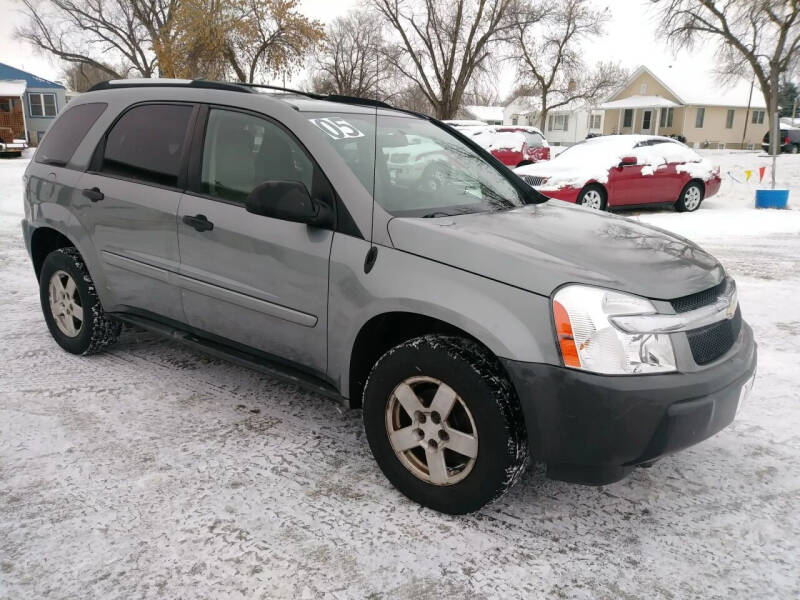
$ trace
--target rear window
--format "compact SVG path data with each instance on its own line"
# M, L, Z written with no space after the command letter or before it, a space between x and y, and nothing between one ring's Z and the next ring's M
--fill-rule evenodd
M35 161L41 163L61 166L66 165L89 130L106 108L107 103L87 103L68 108L60 118L52 125L39 146L35 156Z
M109 132L106 141L101 171L107 173L151 183L173 187L177 186L185 138L192 107L185 105L143 105L132 108L119 119Z

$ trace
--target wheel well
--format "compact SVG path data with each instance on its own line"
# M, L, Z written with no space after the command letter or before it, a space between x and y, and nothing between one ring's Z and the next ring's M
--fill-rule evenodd
M530 160L523 160L517 164L515 168L528 165L533 164Z
M54 229L46 227L41 227L34 230L31 240L31 255L37 279L38 279L40 274L43 263L48 254L57 249L67 247L74 247L74 244L65 236Z
M593 181L584 185L581 189L578 194L578 199L584 191L589 188L596 188L600 190L605 200L608 201L608 193L606 188L601 184L595 181Z
M349 394L351 408L360 408L365 384L372 367L385 352L403 342L427 334L435 333L460 336L471 340L486 348L481 342L466 332L441 320L413 313L393 312L375 316L363 325L356 338L351 355L349 381L350 379Z

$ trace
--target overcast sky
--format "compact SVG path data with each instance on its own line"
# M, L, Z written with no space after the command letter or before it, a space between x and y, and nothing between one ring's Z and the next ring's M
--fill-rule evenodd
M673 69L682 71L699 86L706 87L715 83L705 78L702 71L711 68L714 56L712 47L708 46L695 49L693 53L682 52L676 56L657 36L657 21L649 0L591 0L599 8L607 8L611 17L605 36L586 46L586 55L593 60L618 61L631 70L644 63L657 74ZM35 52L31 47L13 38L14 29L25 22L18 0L0 0L0 8L4 17L0 23L0 61L52 80L61 80L61 70L58 62ZM359 4L356 0L301 0L302 10L307 16L327 22ZM502 71L498 92L503 96L509 92L514 82L513 70L509 67Z

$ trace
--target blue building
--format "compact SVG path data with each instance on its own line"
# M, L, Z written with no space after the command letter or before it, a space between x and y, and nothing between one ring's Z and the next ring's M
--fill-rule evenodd
M35 146L47 130L60 110L66 105L66 90L64 86L58 83L50 81L3 63L0 63L0 81L25 81L25 89L22 96L25 118L25 124L28 142Z

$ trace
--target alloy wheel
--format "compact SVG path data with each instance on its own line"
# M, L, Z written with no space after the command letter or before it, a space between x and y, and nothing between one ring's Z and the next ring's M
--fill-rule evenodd
M461 397L449 386L436 378L425 376L415 376L406 379L395 388L386 406L385 422L390 444L400 462L416 477L426 482L441 486L452 485L464 479L473 468L478 454L478 440L477 429L471 413Z
M684 197L684 205L687 211L692 211L698 208L701 200L701 193L700 189L696 186L692 185L686 191Z
M51 276L48 292L50 309L53 318L59 330L68 337L77 337L82 328L84 321L84 315L79 294L74 280L71 275L62 270L58 270Z
M581 204L586 207L598 210L602 209L602 195L598 190L594 189L590 189L583 194L583 198Z

